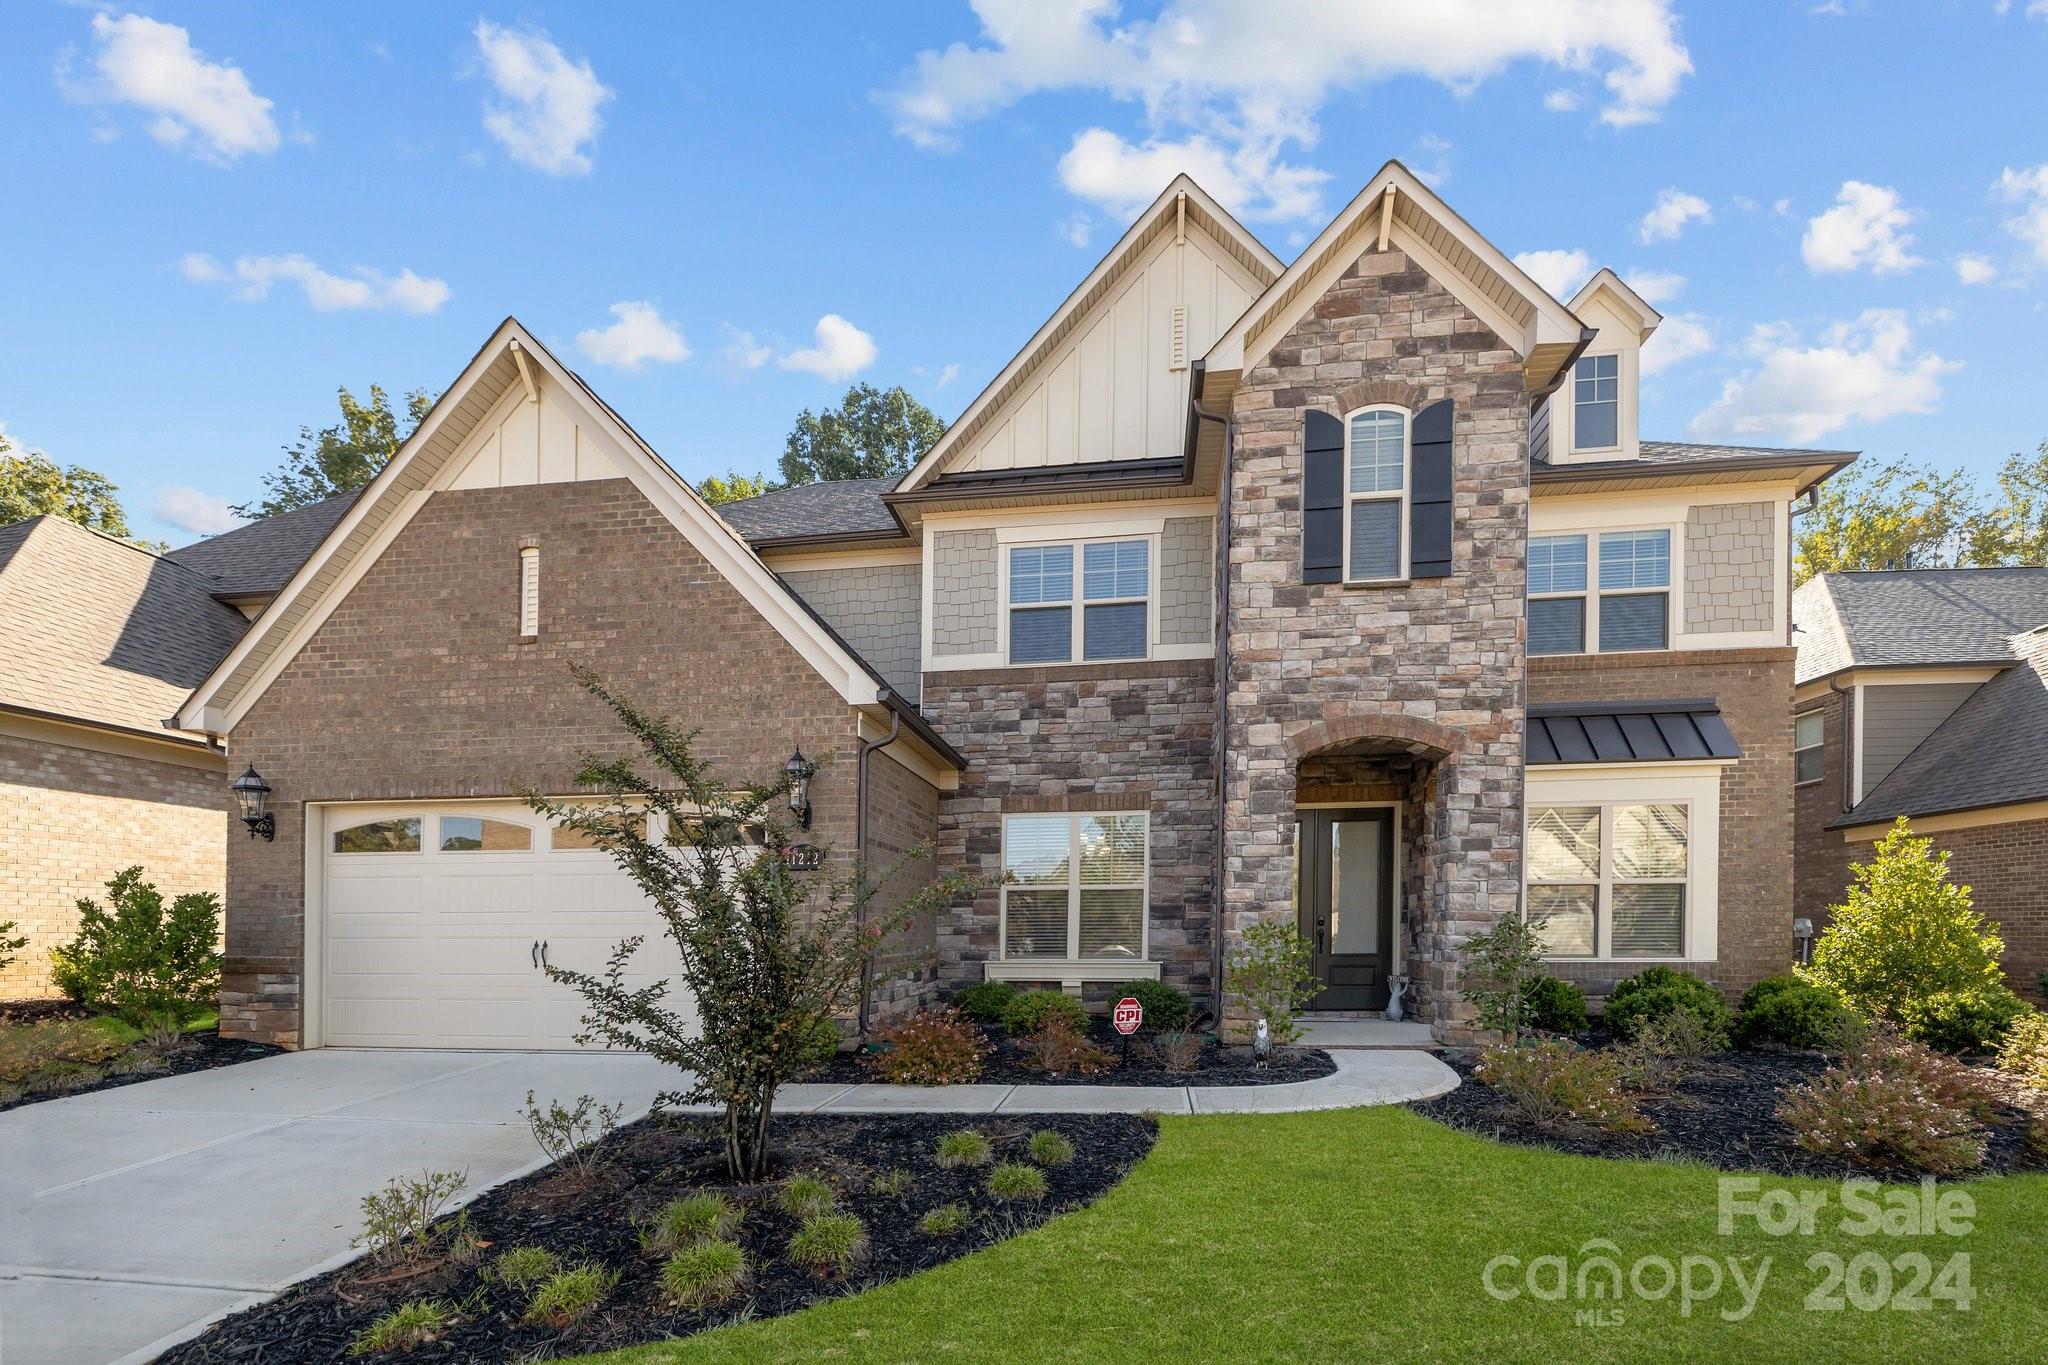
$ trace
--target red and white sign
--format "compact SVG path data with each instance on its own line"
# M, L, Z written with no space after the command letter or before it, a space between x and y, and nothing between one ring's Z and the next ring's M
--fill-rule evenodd
M1112 1018L1114 1027L1119 1034L1126 1036L1132 1035L1140 1028L1143 1018L1143 1010L1139 1001L1134 997L1127 996L1118 1001L1114 1008Z

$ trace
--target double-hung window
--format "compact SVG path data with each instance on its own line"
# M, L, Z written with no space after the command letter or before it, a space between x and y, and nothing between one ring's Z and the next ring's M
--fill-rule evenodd
M1582 356L1575 364L1573 382L1573 450L1598 450L1619 447L1619 355Z
M1796 715L1793 751L1795 764L1795 785L1821 780L1824 772L1824 711L1814 710Z
M1145 813L1089 814L1008 815L1003 822L1002 954L1005 959L1140 959L1144 956L1148 821Z
M1599 537L1598 602L1599 638L1601 652L1662 649L1668 647L1671 573L1671 533L1667 529L1604 533Z
M1528 653L1533 654L1583 653L1586 639L1587 536L1581 535L1530 536L1528 558Z
M1350 416L1346 434L1345 580L1351 582L1402 580L1408 573L1407 527L1409 415L1401 409L1383 408L1361 411Z
M1680 958L1685 955L1691 808L1683 802L1533 806L1528 814L1527 913L1552 957Z
M1147 656L1150 636L1150 542L1146 538L1010 548L1008 568L1009 660L1014 664L1143 659Z

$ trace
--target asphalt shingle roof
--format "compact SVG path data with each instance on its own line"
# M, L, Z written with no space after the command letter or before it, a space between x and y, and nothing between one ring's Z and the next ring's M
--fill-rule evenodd
M188 567L56 517L44 516L0 527L0 653L9 663L0 673L0 703L155 734L168 734L162 723L242 636L249 623L238 611L215 600L210 580Z
M900 475L796 485L718 506L719 515L750 542L818 535L874 533L880 535L900 534L900 527L880 497L900 483Z
M1991 568L1837 572L1820 576L1799 588L1793 603L1798 682L1804 683L1852 667L1958 664L2002 661L2017 657L2014 639L2048 622L2048 568Z
M359 497L359 489L256 521L170 552L167 557L210 578L214 583L213 592L225 596L275 595L289 580Z

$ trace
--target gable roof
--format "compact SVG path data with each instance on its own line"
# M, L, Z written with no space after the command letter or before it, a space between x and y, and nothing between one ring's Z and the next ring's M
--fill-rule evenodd
M2027 633L2048 622L2048 568L2014 567L1880 571L1845 571L1819 575L1800 587L1793 597L1794 640L1799 650L1795 678L1802 685L1854 667L1929 666L2015 662Z
M1978 688L1849 813L1830 823L1834 827L1888 822L1900 815L1917 817L2048 799L2048 765L2041 761L2048 748L2048 626L2012 637L2004 643L2019 665L1997 675Z
M215 594L224 598L266 596L279 591L359 497L361 490L353 490L261 519L169 552L166 558L195 570L213 581Z
M903 476L891 476L822 482L789 486L718 506L717 513L735 530L756 546L791 542L903 536L904 530L881 496L895 488Z
M1568 306L1576 315L1603 292L1610 296L1624 313L1632 315L1637 325L1637 342L1647 341L1662 320L1662 314L1646 301L1611 268L1602 266L1569 301Z
M240 613L214 599L208 578L176 562L57 517L41 516L0 528L0 653L9 663L0 673L0 708L200 746L204 737L167 730L165 723L193 687L241 637L249 624Z

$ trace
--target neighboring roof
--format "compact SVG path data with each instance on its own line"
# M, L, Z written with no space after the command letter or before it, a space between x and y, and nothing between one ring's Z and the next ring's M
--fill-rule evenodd
M2048 682L2048 626L2014 637L2008 645L2020 663L1984 683L1850 812L1831 823L1837 827L1887 822L1899 816L1924 816L2048 799Z
M1820 575L1800 587L1793 600L1794 641L1799 651L1795 677L1801 685L1853 667L1931 666L2012 662L2017 658L2015 639L2048 622L2048 568L2014 567L1837 572Z
M732 528L753 544L826 538L903 535L903 528L882 501L882 495L895 487L902 476L893 476L793 485L718 506L716 511Z
M1529 765L1608 763L1638 763L1740 758L1743 753L1712 700L1684 700L1606 705L1573 703L1535 706L1530 709L1526 753Z
M284 586L361 494L358 489L252 522L168 553L166 557L212 579L215 593L223 597L272 596Z
M0 672L0 707L141 734L153 739L203 741L165 728L164 721L243 634L248 624L239 612L213 599L210 580L185 566L57 517L41 516L0 528L0 654L9 665Z

